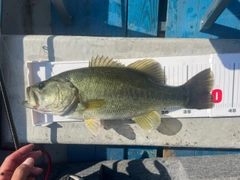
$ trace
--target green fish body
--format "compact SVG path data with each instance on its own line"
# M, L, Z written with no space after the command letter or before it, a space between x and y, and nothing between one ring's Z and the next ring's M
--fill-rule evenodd
M212 95L210 94L213 84L213 76L210 69L206 69L195 76L183 85L179 86L169 86L165 85L165 79L164 72L159 63L151 59L146 59L137 61L126 67L114 60L102 57L98 57L91 60L88 68L84 68L67 71L59 74L45 81L40 82L33 86L27 88L28 96L28 101L22 102L25 106L33 109L39 112L44 113L60 115L72 119L84 119L89 130L94 134L98 134L101 126L100 119L120 119L131 118L145 130L156 129L160 123L160 117L156 110L162 109L171 106L178 106L186 108L204 109L213 107Z

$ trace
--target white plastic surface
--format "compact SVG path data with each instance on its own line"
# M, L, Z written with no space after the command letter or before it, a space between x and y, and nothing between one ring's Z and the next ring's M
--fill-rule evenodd
M222 99L220 102L216 103L214 109L200 110L193 110L181 109L177 107L170 107L160 111L163 117L175 117L179 118L194 117L219 117L240 116L240 96L239 92L240 88L240 54L209 54L211 55L191 56L167 57L159 57L153 58L161 64L165 71L166 79L166 84L176 86L183 84L193 76L205 69L210 67L212 69L215 79L214 89L218 92L213 95L218 101L222 93ZM88 61L60 62L48 62L50 61L39 62L33 61L35 62L27 62L29 85L31 85L43 80L50 78L52 76L64 71L88 66ZM66 121L74 121L57 116L45 115L32 111L33 125L48 125L53 122ZM136 59L120 59L118 60L127 65L135 61L144 58L140 58Z

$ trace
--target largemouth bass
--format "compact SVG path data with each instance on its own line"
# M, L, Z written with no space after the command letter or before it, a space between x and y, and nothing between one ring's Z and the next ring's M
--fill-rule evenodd
M157 110L172 106L178 106L190 109L205 109L212 108L214 105L211 93L213 86L213 75L211 69L206 69L196 75L184 84L180 86L169 86L164 84L165 80L164 72L159 63L152 59L145 59L134 62L126 67L122 64L112 59L97 56L90 61L89 67L67 71L54 76L27 88L27 96L28 100L23 102L23 105L36 111L42 113L57 115L73 119L84 119L87 127L94 135L98 134L101 127L101 119L123 119L130 118L133 120L145 130L152 130L157 128L160 124L161 120L160 115L155 111Z

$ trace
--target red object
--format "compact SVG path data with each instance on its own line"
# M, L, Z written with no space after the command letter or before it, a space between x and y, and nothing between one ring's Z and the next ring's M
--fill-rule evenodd
M213 102L216 103L220 103L222 100L222 90L220 89L214 89L212 92L213 98Z
M44 180L48 180L49 178L50 173L51 169L51 158L49 154L45 149L37 147L34 147L35 150L40 150L46 155L48 162L48 166L46 174Z

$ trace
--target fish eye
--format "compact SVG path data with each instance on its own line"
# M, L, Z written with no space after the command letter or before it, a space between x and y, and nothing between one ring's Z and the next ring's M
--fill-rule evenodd
M41 90L45 87L44 82L43 84L42 82L38 84L38 89Z

